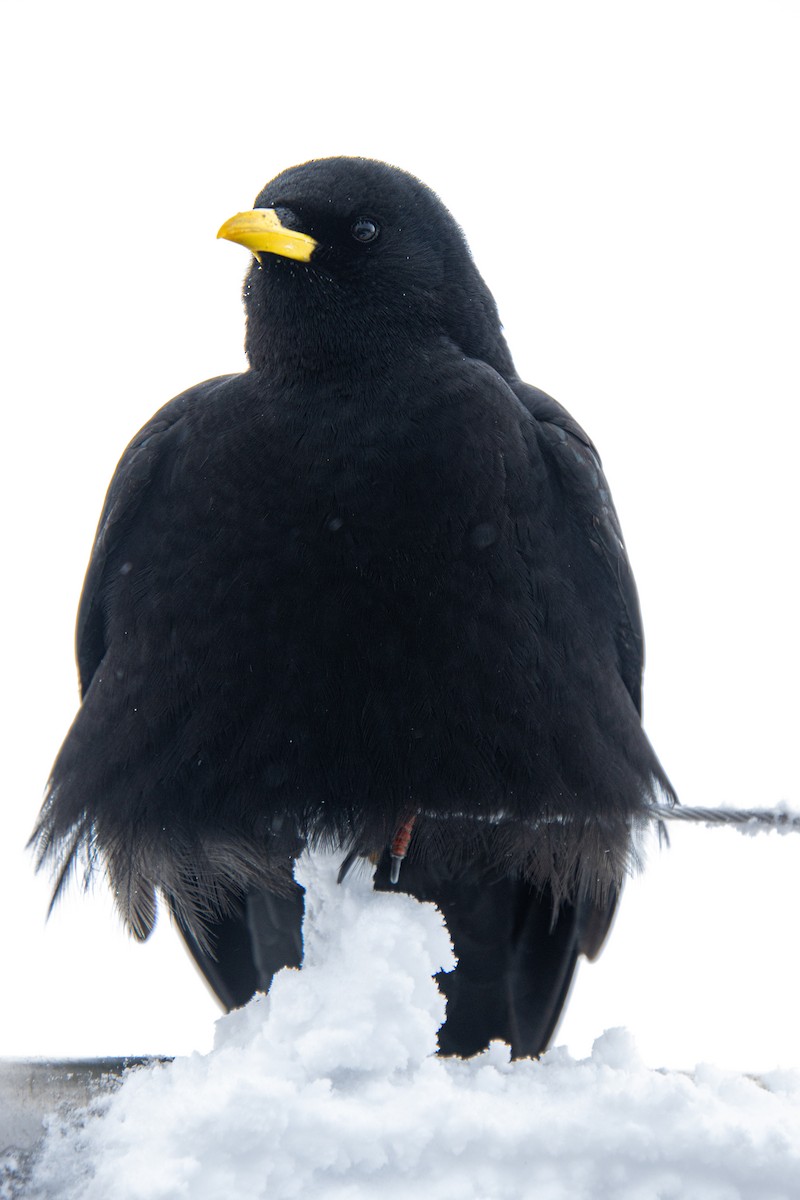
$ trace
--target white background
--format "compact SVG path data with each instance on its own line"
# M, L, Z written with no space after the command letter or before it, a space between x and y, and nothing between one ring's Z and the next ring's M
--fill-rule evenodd
M105 488L125 444L157 407L192 383L243 367L240 283L248 262L243 249L214 240L222 219L245 207L276 171L309 157L340 153L380 157L413 171L436 189L461 223L499 306L520 373L563 402L596 439L612 486L640 589L648 641L646 728L685 804L800 805L798 777L797 486L798 385L800 14L793 0L633 0L416 4L142 4L131 6L6 1L2 7L3 165L3 653L0 1055L179 1053L209 1045L215 1008L165 919L144 948L127 941L100 886L91 900L72 892L45 928L48 887L24 851L51 762L77 705L72 646L74 612ZM652 848L647 872L629 885L602 960L581 972L559 1039L582 1055L606 1026L627 1025L652 1066L691 1066L700 1059L751 1071L800 1063L798 939L800 837L743 838L733 833L672 826L672 850Z

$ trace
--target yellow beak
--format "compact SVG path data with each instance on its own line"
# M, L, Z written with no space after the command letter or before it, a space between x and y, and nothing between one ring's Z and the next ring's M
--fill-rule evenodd
M284 227L274 209L257 209L237 214L225 222L219 230L217 236L243 245L260 261L260 252L275 254L298 261L308 262L318 243L309 235Z

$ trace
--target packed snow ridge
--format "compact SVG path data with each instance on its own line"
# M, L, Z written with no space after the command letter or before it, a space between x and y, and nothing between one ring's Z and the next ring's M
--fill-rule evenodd
M99 1098L87 1112L53 1119L24 1196L73 1200L254 1200L313 1196L317 1200L352 1200L380 1195L383 1200L497 1200L532 1197L536 1200L700 1200L796 1200L800 1195L800 1073L781 1073L758 1081L705 1066L690 1075L653 1071L642 1064L625 1030L606 1031L583 1062L556 1048L539 1060L510 1061L508 1048L498 1042L470 1061L435 1058L437 1030L444 1018L445 1002L432 976L455 965L447 931L437 909L405 895L373 892L368 872L354 872L338 886L339 856L304 855L296 870L307 896L304 967L279 973L269 995L218 1021L215 1050L129 1073L117 1092Z

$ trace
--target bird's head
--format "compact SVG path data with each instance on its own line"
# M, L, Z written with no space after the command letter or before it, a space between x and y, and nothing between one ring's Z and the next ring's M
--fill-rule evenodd
M248 322L246 349L252 366L343 370L348 362L366 369L371 361L385 363L387 356L409 353L430 338L448 337L467 355L483 359L507 376L513 369L492 296L475 267L460 228L434 193L412 175L378 161L342 157L312 161L281 173L261 191L252 210L237 215L224 223L217 236L245 245L254 255L244 291Z

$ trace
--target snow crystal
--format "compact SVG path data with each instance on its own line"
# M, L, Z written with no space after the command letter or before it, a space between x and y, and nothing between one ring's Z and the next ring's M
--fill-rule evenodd
M302 859L296 873L307 895L304 968L278 974L270 994L219 1021L214 1051L128 1073L118 1091L68 1119L52 1119L24 1196L65 1200L252 1200L314 1196L315 1200L347 1200L379 1194L383 1200L473 1200L534 1197L538 1200L701 1200L795 1200L800 1194L800 1074L782 1071L759 1081L703 1065L692 1076L647 1069L626 1030L610 1030L597 1040L590 1058L578 1062L557 1047L538 1060L511 1061L508 1047L498 1043L471 1060L435 1058L437 1032L446 1007L432 975L453 966L452 947L436 908L400 894L373 893L369 877L355 872L337 886L338 858L317 853Z

